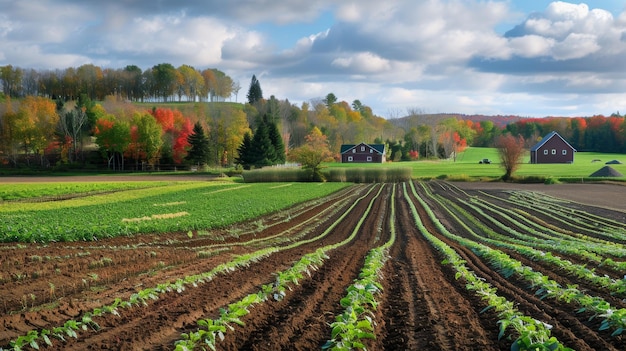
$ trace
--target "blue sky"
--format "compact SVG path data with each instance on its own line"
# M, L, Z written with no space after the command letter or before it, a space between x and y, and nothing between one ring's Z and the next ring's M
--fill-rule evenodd
M266 1L260 0L193 0L189 1L145 0L32 0L26 1L0 0L0 64L39 69L62 69L90 63L107 68L121 68L131 64L147 69L159 63L188 64L200 69L217 68L227 73L242 85L237 100L244 100L253 73L259 80L266 98L271 95L298 104L319 100L332 91L340 100L351 102L356 99L373 108L375 114L388 118L404 116L409 109L431 113L494 114L530 116L588 116L626 110L626 1L611 0L578 2L531 0L388 0L315 0Z

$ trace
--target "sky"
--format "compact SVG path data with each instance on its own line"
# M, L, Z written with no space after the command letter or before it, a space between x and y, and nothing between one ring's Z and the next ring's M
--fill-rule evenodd
M299 105L303 102L318 101L331 92L341 101L359 100L377 115L386 118L402 117L408 112L530 116L587 116L626 112L626 1L609 0L578 2L531 0L358 0L191 0L81 0L0 0L0 66L11 65L27 69L62 69L89 64L116 69L135 64L145 70L161 63L169 63L177 67L186 63L198 69L218 68L240 84L241 89L233 101L244 101L253 74L259 79L265 99L271 96Z

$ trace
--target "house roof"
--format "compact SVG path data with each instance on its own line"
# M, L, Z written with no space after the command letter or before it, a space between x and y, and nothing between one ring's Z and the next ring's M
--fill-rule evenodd
M384 154L385 146L384 144L371 144L362 143L358 144L345 144L341 145L340 153L342 154L347 152L358 146L362 145L370 147L380 154Z
M530 149L531 152L536 151L541 148L544 144L555 136L559 138L568 146L574 151L577 151L570 144L555 131L553 131L548 134L540 141L536 144Z

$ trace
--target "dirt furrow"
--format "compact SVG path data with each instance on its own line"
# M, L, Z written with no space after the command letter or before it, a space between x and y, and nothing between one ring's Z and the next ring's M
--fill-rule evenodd
M94 349L100 347L111 349L123 349L145 344L156 348L180 337L180 330L175 329L194 324L198 318L208 313L215 313L217 309L243 296L253 290L259 285L273 279L272 272L286 268L305 253L315 250L321 243L333 243L343 240L348 234L336 232L321 240L286 252L282 252L240 271L234 272L227 276L218 276L215 280L197 288L187 288L182 294L170 293L164 295L148 307L138 307L130 309L119 309L120 317L109 315L95 320L102 328L97 331L81 332L78 341L68 337L66 343L55 340L54 347L47 349ZM128 280L117 282L109 288L105 286L92 291L87 289L81 295L57 296L61 302L61 307L42 311L34 309L21 314L2 316L7 329L1 335L8 344L8 339L23 335L29 330L35 328L50 328L61 325L67 320L80 317L83 313L112 302L115 297L128 298L132 292L148 287L156 286L156 282L173 281L181 277L209 270L217 264L231 260L231 252L197 261L188 265L155 271L155 275L147 275ZM321 210L330 204L321 203L312 207L311 211L302 211L302 215L280 225L272 226L263 235L269 236L283 231L286 226L292 226L301 221L307 221L316 209ZM306 228L308 237L319 235L328 226L318 223L311 223L310 228ZM326 223L330 223L343 213L339 211L332 216L326 217ZM345 194L343 196L354 196L360 194L358 190L353 195ZM344 209L353 203L346 201ZM172 254L181 250L173 247ZM366 203L372 195L360 202ZM239 252L244 253L247 249L241 248Z
M524 289L529 283L513 278L505 278L492 269L468 248L440 234L422 207L418 206L420 216L427 228L459 253L463 259L467 261L467 266L479 276L498 289L498 294L505 297L511 301L515 301L519 310L523 313L553 326L552 333L565 345L579 351L592 350L616 350L624 348L612 345L611 341L615 342L617 340L607 340L606 335L600 333L578 319L585 319L580 315L576 315L573 311L575 307L568 308L552 301L539 299L532 291ZM437 204L430 201L429 205L438 217L445 217L444 211L438 208ZM428 202L428 197L421 193L422 198Z
M281 301L265 303L253 310L244 320L246 326L227 336L223 343L218 344L221 350L306 350L319 349L330 337L330 325L336 316L344 311L339 302L345 296L347 288L357 277L368 251L388 239L388 234L380 237L378 220L388 207L389 186L381 193L353 241L329 253L329 258L319 270L313 273L310 279L306 279ZM355 215L353 219L342 222L335 230L346 233L353 232L360 215Z
M385 340L381 343L386 345L386 349L470 350L497 350L497 325L484 327L481 320L484 316L479 315L472 303L474 303L461 293L465 288L446 272L441 263L441 258L416 228L404 197L399 198L397 228L399 239L392 251L392 262L386 271L386 279L385 286L390 290L385 294L382 313L385 317Z

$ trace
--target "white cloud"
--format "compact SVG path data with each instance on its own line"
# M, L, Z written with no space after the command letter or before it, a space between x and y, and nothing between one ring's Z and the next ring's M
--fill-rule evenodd
M549 55L551 48L556 44L553 38L547 38L537 35L525 35L527 36L511 38L509 42L509 45L515 55L523 57L539 57Z
M389 61L369 52L365 52L363 53L358 53L349 57L340 57L333 60L332 65L340 67L354 70L358 72L369 73L379 73L390 69L390 63Z
M553 57L558 60L564 60L581 58L598 51L602 48L598 45L596 36L592 34L588 34L570 33L564 40L555 44L553 48Z
M422 107L430 112L504 112L525 114L523 110L515 111L512 106L519 100L525 108L537 111L559 105L598 108L602 105L588 98L594 105L576 104L574 97L620 89L626 92L626 64L621 63L626 55L626 12L614 16L603 9L591 9L589 5L557 1L524 19L511 12L510 7L519 0L345 0L295 0L291 1L233 0L226 6L215 0L191 0L183 2L144 0L122 1L81 1L59 0L52 6L44 0L22 1L0 0L0 65L11 64L29 68L67 68L89 63L115 68L133 63L145 69L159 63L188 64L200 69L215 67L240 80L244 87L254 73L263 79L264 92L295 101L304 101L333 92L346 102L357 98L383 115L390 107ZM275 34L272 30L290 31L295 23L302 38ZM520 24L504 36L498 33L514 19ZM616 105L626 100L618 93L609 100ZM560 105L558 92L570 93ZM275 46L285 36L290 42ZM549 99L538 98L553 93Z

